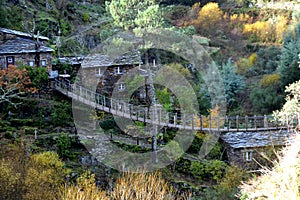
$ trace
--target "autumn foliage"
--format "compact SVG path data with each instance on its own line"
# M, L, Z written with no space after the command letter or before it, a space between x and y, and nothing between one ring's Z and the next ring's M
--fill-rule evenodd
M36 93L37 89L33 87L30 78L27 73L27 69L20 69L16 66L11 65L6 69L4 69L0 70L0 103L4 102L8 102L12 103L11 100L13 98L17 98L24 94L29 93Z
M218 3L209 2L200 9L202 10L199 11L197 19L192 22L193 24L200 33L208 33L215 32L216 30L216 25L221 22L223 14L223 13L220 9Z

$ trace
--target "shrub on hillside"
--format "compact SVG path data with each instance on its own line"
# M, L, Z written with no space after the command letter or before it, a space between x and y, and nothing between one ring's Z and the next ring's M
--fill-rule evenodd
M202 10L199 11L197 19L193 21L194 26L195 25L198 32L203 34L207 34L211 33L216 32L216 27L220 22L222 19L223 13L220 9L218 3L209 2L200 9Z

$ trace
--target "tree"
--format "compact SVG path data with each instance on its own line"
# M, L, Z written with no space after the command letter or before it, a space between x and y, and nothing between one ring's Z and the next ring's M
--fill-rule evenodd
M230 59L229 59L226 64L224 64L222 65L221 74L224 84L225 88L227 103L228 105L232 105L235 101L235 95L244 88L245 84L244 77L241 77L243 76L237 74L237 67L232 65L232 63Z
M287 86L285 91L287 94L286 99L285 97L286 102L280 111L275 111L274 113L275 117L279 119L283 124L286 124L287 122L287 118L288 116L288 121L289 123L293 123L293 120L297 118L300 112L300 80L297 81ZM300 122L298 120L298 129L300 128L299 126ZM300 59L300 53L299 55L299 61ZM298 79L300 79L299 76ZM299 67L300 69L300 64ZM288 124L291 125L293 124Z
M284 87L298 80L299 80L300 74L300 69L298 66L298 55L300 52L300 23L298 23L293 32L291 32L284 38L284 42L281 53L280 64L278 68L279 74L281 75L282 85Z
M11 65L6 69L0 70L0 103L2 103L6 102L10 104L16 106L18 103L13 102L13 99L19 98L23 95L27 93L36 93L37 89L33 87L30 78L27 73L27 69L19 69L15 66Z
M220 9L218 3L210 2L203 6L199 12L198 18L193 22L196 26L197 27L196 29L201 33L207 34L212 32L213 30L215 33L216 27L216 25L221 21L223 13Z
M133 0L129 1L123 0L113 0L106 4L106 9L111 15L114 21L114 24L123 28L126 30L131 30L138 27L142 28L149 27L158 27L162 25L162 18L159 10L159 6L155 0Z

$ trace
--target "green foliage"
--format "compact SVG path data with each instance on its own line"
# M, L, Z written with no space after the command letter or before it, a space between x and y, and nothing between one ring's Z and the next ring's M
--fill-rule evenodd
M300 69L298 66L298 55L300 52L300 23L298 23L293 32L289 33L284 39L283 47L282 47L280 60L280 64L278 67L278 71L281 76L281 79L283 88L289 84L299 80L300 74Z
M65 133L61 133L61 134L57 140L56 141L56 146L58 150L57 151L60 157L63 158L73 158L74 156L74 154L72 154L71 149L72 143L75 142L75 139L69 136Z
M6 9L5 10L3 3L4 5L3 0L1 0L0 3L0 27L7 28L8 28L8 20L7 16L8 18L8 13Z
M162 90L158 89L154 92L156 92L156 96L160 104L162 104L164 109L167 111L169 111L171 107L171 93L167 90L169 89L165 88Z
M245 84L244 76L243 78L242 76L237 74L237 70L236 66L233 65L230 59L229 59L226 64L223 64L221 68L221 74L223 81L225 89L227 102L227 105L232 105L236 102L235 98L236 94L244 88Z
M68 21L64 19L60 19L59 22L62 36L66 36L70 34L73 29L73 28L69 21Z
M152 28L158 27L162 25L162 18L159 10L159 6L155 0L134 0L130 1L122 0L113 0L106 3L106 9L111 15L114 21L115 25L123 28L126 30L131 30L136 28L154 27Z
M276 69L279 63L280 57L280 48L279 48L275 46L269 46L271 47L263 48L259 49L259 50L257 53L257 61L255 65L254 66L254 70L255 70L257 74L266 74L273 73Z
M196 161L192 161L190 168L191 172L194 176L200 180L210 180L219 181L224 176L226 169L228 166L225 162L218 160L209 160L207 161L202 162Z
M83 15L83 20L84 22L88 22L90 18L89 14L85 12Z
M27 70L27 74L28 74L32 83L32 85L38 89L40 89L45 85L47 84L48 80L48 73L46 68L44 67L35 67L25 66L21 66L20 69L26 68L25 69Z
M61 102L57 102L55 103L53 111L51 115L51 122L56 126L63 126L70 122L71 120L71 115L70 117L71 112L71 108L69 103L67 101L63 101Z
M100 39L102 42L104 41L115 34L117 31L118 33L118 30L113 28L114 27L108 27L106 28L101 30L100 35L99 33Z
M271 112L280 108L282 104L283 100L283 96L278 94L278 92L277 88L269 87L266 88L254 87L251 92L250 95L250 99L252 103L253 109L253 111L259 114L270 114Z

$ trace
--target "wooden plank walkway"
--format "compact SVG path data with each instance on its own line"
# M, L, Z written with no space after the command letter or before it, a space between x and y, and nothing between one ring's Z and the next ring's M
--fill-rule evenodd
M154 119L150 117L154 113L149 113L148 108L125 103L126 102L120 100L109 98L98 93L96 93L78 84L71 84L65 81L55 80L55 89L65 95L73 99L92 107L117 116L133 120L165 127L188 130L195 131L204 131L213 133L224 132L249 132L268 131L272 131L295 128L293 127L300 123L300 115L294 117L292 125L290 125L291 121L286 120L286 125L281 125L270 116L239 116L229 117L227 116L223 117L199 116L195 114L183 113L168 113L164 112L160 109L156 109L158 113L157 112L158 119Z

